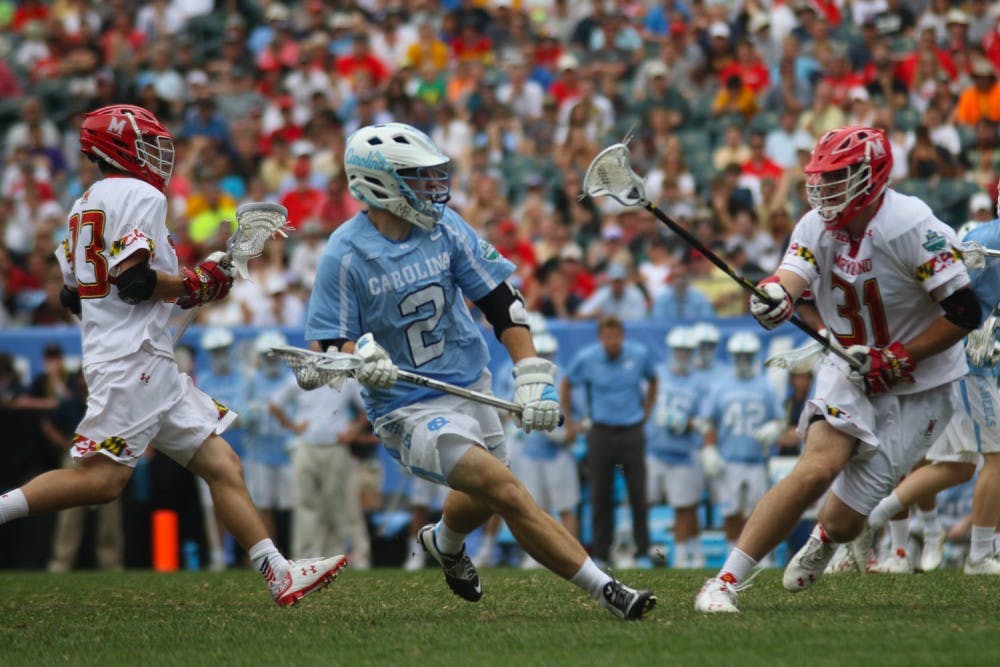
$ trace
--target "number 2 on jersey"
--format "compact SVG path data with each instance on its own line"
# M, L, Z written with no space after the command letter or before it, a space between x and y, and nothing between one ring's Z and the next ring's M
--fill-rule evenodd
M88 210L80 214L73 214L68 221L71 248L70 259L74 272L76 272L75 260L77 244L85 229L89 228L90 232L89 240L84 248L86 262L92 266L93 281L84 281L78 272L77 277L80 298L98 298L106 296L109 292L109 276L107 259L101 254L105 247L104 233L105 215L103 211L97 210Z
M841 290L844 296L844 303L836 308L840 316L851 323L851 331L846 334L836 334L840 344L844 346L857 345L867 345L866 323L860 312L861 308L855 288L837 275L832 276L832 287ZM887 320L876 278L870 278L862 284L863 304L867 307L873 335L875 347L883 347L891 343Z
M429 337L442 317L445 300L444 290L440 285L432 284L408 295L399 303L400 314L404 317L420 313L426 306L430 305L429 313L424 317L410 324L406 329L405 333L414 365L418 367L442 355L444 351L444 337L440 335L428 342Z

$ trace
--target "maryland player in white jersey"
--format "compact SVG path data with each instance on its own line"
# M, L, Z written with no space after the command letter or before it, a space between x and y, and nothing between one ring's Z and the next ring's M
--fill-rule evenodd
M71 452L79 466L47 472L0 497L0 522L75 506L107 503L120 495L148 445L199 475L208 484L221 520L261 571L277 604L285 606L327 585L346 564L344 556L289 563L274 547L247 492L239 459L220 435L237 415L196 388L187 374L178 371L167 322L175 303L185 309L226 297L234 276L217 252L192 269L180 269L166 229L167 202L163 192L172 170L174 155L172 137L152 113L138 106L113 105L88 113L81 124L81 151L99 166L103 176L74 203L68 219L68 238L57 255L65 278L60 300L82 319L83 370L89 392L86 414L77 429Z
M797 467L762 498L718 575L708 580L694 599L697 612L737 612L736 595L755 567L794 527L805 509L829 490L811 537L787 566L782 584L791 592L806 589L818 580L839 544L853 539L863 530L866 516L924 454L948 423L956 401L954 381L968 372L960 340L978 325L982 315L951 229L936 218L925 203L887 188L893 161L884 131L863 126L828 131L818 142L805 169L807 195L812 209L797 224L784 259L776 272L758 285L769 298L751 297L751 312L766 329L774 328L791 317L796 301L809 289L833 344L842 346L859 362L857 371L832 355L819 369L814 395L803 411L799 427L806 444Z

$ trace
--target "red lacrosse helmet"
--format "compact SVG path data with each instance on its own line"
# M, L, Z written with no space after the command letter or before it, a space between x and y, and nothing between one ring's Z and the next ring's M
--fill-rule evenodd
M889 142L883 130L870 127L846 127L827 132L818 142L812 152L810 160L804 169L806 176L806 193L810 206L817 210L828 229L838 229L847 225L859 211L882 196L887 186L893 163Z
M144 108L132 105L110 105L85 114L79 137L83 153L103 161L116 168L163 190L169 180L173 167L174 149L171 135L155 116Z

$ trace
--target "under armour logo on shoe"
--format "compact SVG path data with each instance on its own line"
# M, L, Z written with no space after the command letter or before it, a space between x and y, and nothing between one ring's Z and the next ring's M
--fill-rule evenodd
M311 573L315 575L318 571L315 565L310 565L308 568L304 567L301 568L301 575L305 576Z
M145 373L140 373L139 379L142 384L148 384L151 376Z

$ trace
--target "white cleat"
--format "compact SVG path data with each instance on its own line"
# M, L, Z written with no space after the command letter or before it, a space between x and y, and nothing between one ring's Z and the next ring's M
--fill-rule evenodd
M416 543L418 548L414 549L411 545L411 550L409 555L403 566L404 571L408 571L410 572L419 570L425 568L425 553L422 548L419 547L419 543Z
M694 603L695 611L703 614L724 613L739 613L736 603L737 595L745 586L735 585L718 577L713 577L706 581L696 596Z
M977 561L973 561L967 558L963 570L966 575L996 575L1000 574L1000 554L993 553Z
M824 571L824 575L832 575L846 573L856 572L855 561L849 553L845 544L841 544L836 551L834 556L828 564Z
M810 536L807 542L793 557L786 568L783 577L783 585L788 591L796 592L807 589L819 580L828 564L836 552L838 545L834 543L824 542L814 537Z
M924 542L918 569L924 572L932 571L939 568L943 559L944 546L946 539L946 535L943 529L935 531L926 531L924 534Z
M292 606L304 597L329 585L347 564L347 556L339 555L328 558L317 558L289 561L287 570L269 583L269 588L276 603L280 606Z
M904 549L897 549L895 553L882 561L877 563L869 568L869 573L894 574L912 574L914 569Z
M845 545L845 554L850 563L850 571L858 572L862 574L870 572L872 567L876 565L877 559L874 550L874 536L868 523L866 521L860 534Z

